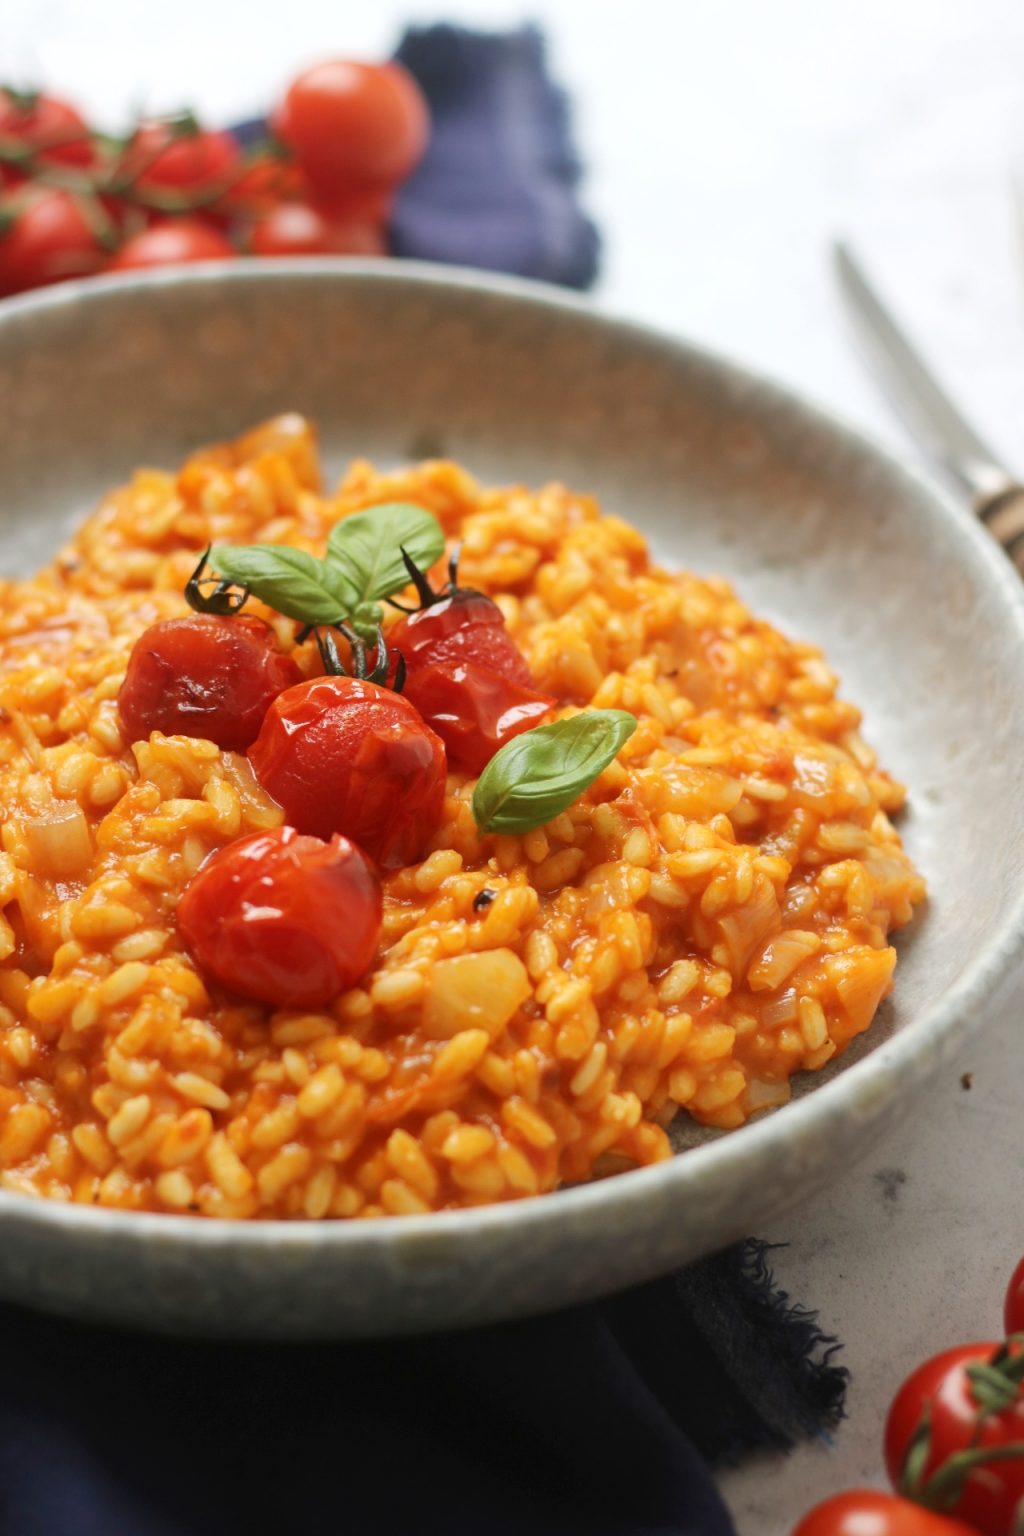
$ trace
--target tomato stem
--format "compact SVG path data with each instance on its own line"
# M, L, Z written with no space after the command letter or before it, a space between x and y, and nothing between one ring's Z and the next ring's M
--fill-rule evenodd
M248 587L205 573L211 549L208 544L185 588L184 594L189 605L196 612L223 616L235 614L244 606L250 594ZM213 590L207 594L202 591L202 587L213 583Z
M40 95L38 90L30 88L20 88L5 84L0 88L8 97L17 112L27 114L33 111L38 103Z
M375 660L373 668L369 670L367 646L357 632L348 623L340 623L334 626L347 640L351 651L351 676L387 688L391 662L391 653L385 641L382 629L377 627L375 646ZM318 649L327 675L348 676L332 635L316 627L315 632ZM395 651L395 675L390 687L393 692L401 694L407 672L405 660L400 651Z
M929 1477L918 1490L906 1489L910 1497L930 1508L937 1510L947 1510L955 1504L969 1475L977 1468L991 1463L1024 1459L1024 1444L985 1447L979 1446L958 1452L947 1458L938 1470Z

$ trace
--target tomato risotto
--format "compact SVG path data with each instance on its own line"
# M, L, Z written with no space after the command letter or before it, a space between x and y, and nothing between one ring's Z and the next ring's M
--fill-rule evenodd
M821 654L753 617L725 581L659 570L635 527L567 487L484 489L455 463L435 461L390 473L356 461L335 493L323 495L312 429L290 416L192 457L176 475L145 469L104 501L52 564L32 580L0 582L0 1188L67 1201L229 1218L393 1216L512 1199L667 1157L676 1115L727 1130L788 1099L792 1074L821 1068L868 1027L893 982L892 930L908 922L925 891L890 821L904 793L879 767ZM180 678L138 695L125 673L157 652L139 637L189 617L189 582L203 635L259 649L240 737L171 707ZM328 538L374 528L378 510L404 528L389 591L351 583L354 629L320 604L304 624L292 598L260 585L253 547L280 546L314 588L330 565ZM265 855L299 889L310 848L328 898L364 903L357 921L326 920L335 909L309 897L296 948L272 935L232 954L232 900L247 922L256 910L239 883ZM315 707L317 723L348 709L346 729L403 735L407 757L352 777L358 752L347 736L336 758L295 759L295 721ZM418 528L422 569L409 554Z

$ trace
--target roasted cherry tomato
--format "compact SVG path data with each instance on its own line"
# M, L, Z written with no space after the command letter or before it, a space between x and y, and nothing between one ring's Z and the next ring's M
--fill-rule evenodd
M856 1489L842 1492L827 1499L808 1512L793 1531L792 1536L976 1536L971 1528L961 1522L933 1512L911 1501L875 1489Z
M144 124L138 128L124 152L120 168L121 176L131 179L135 190L145 194L203 197L228 186L242 170L243 154L237 142L229 133L203 130L189 120L183 124L169 119Z
M127 270L233 258L239 254L226 237L208 224L193 218L163 219L128 239L109 262L106 270Z
M1018 1514L1024 1507L1024 1393L1020 1384L1024 1369L1024 1354L1019 1344L974 1343L947 1350L923 1364L904 1382L892 1403L885 1428L885 1455L889 1478L900 1492L939 1508L988 1536L1014 1536ZM986 1452L995 1452L1010 1459L986 1459Z
M411 566L422 607L404 616L389 632L388 641L401 651L410 670L421 667L472 662L527 688L533 687L533 679L525 660L508 631L501 610L491 598L473 589L457 586L457 554L449 565L451 580L441 592L435 592L424 575Z
M182 940L201 972L232 992L277 1008L322 1008L361 979L372 964L380 936L382 896L379 880L362 852L344 837L335 836L327 843L285 827L245 837L219 850L202 865L178 903L178 925Z
M393 187L404 180L417 165L425 149L429 128L428 110L423 95L412 76L396 62L379 65L337 59L320 63L302 73L292 84L273 120L274 131L296 157L319 196L343 200L355 188L371 186Z
M84 204L73 194L61 188L40 186L22 189L0 208L0 296L11 295L28 289L94 273L102 268L107 254Z
M210 739L224 750L245 751L256 738L272 700L302 679L296 661L279 650L273 631L264 621L244 615L229 617L196 614L180 619L163 621L148 628L135 643L118 699L120 715L131 740L146 739L152 731Z
M338 831L356 841L387 870L417 861L442 819L447 760L442 742L404 697L362 679L327 675L288 689L273 702L249 755L261 784L283 807L287 820L300 830L325 838Z
M474 663L409 669L403 692L445 744L450 762L478 775L502 745L516 735L541 723L553 708L553 700Z
M1022 1258L1012 1277L1006 1293L1004 1313L1006 1334L1024 1333L1024 1258Z
M271 210L253 226L249 242L250 251L257 256L275 256L317 254L331 254L376 256L386 254L387 247L382 228L373 222L332 216L305 202L285 202Z
M39 165L59 165L86 168L94 163L97 153L87 125L75 108L62 99L34 92L18 93L0 89L0 140L6 141L4 147L18 154L23 150ZM32 171L30 163L12 159L0 165L0 181L17 182Z
M491 598L470 588L459 588L454 556L448 588L436 594L423 574L410 567L423 606L399 620L389 633L388 641L404 657L408 671L404 692L444 741L452 763L479 774L502 744L513 736L540 723L556 701L536 690L528 667L506 627L501 611Z

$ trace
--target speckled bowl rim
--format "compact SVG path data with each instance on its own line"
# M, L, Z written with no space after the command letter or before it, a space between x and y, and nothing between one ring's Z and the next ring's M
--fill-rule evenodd
M343 1261L344 1255L417 1246L425 1240L452 1242L514 1229L524 1242L552 1227L591 1226L597 1211L611 1224L634 1202L699 1183L711 1165L719 1178L742 1177L745 1167L771 1167L774 1158L794 1142L808 1137L821 1120L849 1115L871 1120L883 1112L906 1082L925 1077L935 1057L952 1053L983 1024L986 1003L1024 954L1024 884L983 949L940 998L861 1059L789 1105L664 1162L572 1188L502 1204L369 1221L255 1220L251 1222L77 1206L0 1190L0 1219L17 1214L20 1225L113 1235L143 1245L155 1240L198 1252L227 1248L242 1256L272 1249L307 1256L313 1247ZM829 431L854 453L881 461L890 475L930 498L936 515L955 528L987 570L992 592L1004 605L1007 644L1016 644L1024 689L1024 584L990 536L929 478L900 463L859 428L776 379L665 330L616 315L550 285L421 262L308 257L241 262L212 262L185 268L98 277L0 301L0 331L9 319L80 304L114 290L202 285L208 281L266 282L302 276L371 279L437 290L463 289L502 296L533 308L572 312L642 344L673 347L698 364L709 365L736 388L758 388L764 399L805 419L810 428Z

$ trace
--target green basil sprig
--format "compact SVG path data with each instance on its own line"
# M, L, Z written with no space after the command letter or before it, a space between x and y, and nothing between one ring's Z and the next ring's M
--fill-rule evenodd
M444 553L445 541L441 527L433 516L415 504L395 502L375 506L347 517L335 525L328 540L325 564L341 589L348 587L354 611L360 604L380 601L409 585L409 573L402 556L402 548L420 569L426 570Z
M473 793L472 810L478 826L486 832L521 833L542 825L570 806L610 763L638 726L634 715L620 710L593 710L531 729L514 737L499 750L484 769Z
M281 613L305 625L331 625L348 618L363 637L373 640L381 617L378 602L408 585L409 577L401 553L403 547L421 569L429 568L444 552L445 542L442 528L431 514L415 504L398 502L376 505L339 521L331 531L324 560L287 545L217 545L210 551L209 562L222 576L247 587L252 594Z

